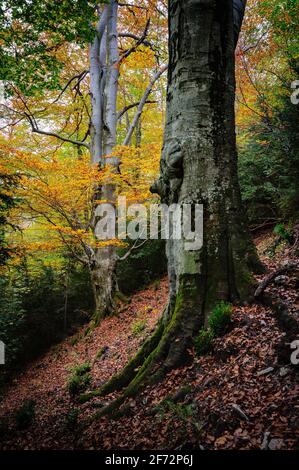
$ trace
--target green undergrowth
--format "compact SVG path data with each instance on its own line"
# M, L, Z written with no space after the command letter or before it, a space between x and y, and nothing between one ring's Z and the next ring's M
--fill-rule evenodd
M197 356L201 356L211 352L213 344L213 338L221 336L227 332L230 325L231 325L232 307L230 304L222 301L215 306L208 320L208 328L202 328L194 339L194 345Z
M147 320L145 319L141 319L134 321L131 328L132 335L136 337L139 336L143 333L147 326Z
M68 391L71 396L75 396L84 391L90 386L92 378L90 372L91 368L89 363L83 363L76 366L71 369L71 374L69 378L67 383L67 387Z

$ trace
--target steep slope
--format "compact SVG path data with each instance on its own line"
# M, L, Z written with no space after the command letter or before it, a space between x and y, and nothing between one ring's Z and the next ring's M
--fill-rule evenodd
M278 296L288 304L290 315L293 319L292 328L288 326L277 312L260 304L234 308L232 329L223 337L214 340L213 352L201 358L194 357L193 364L170 372L162 383L147 388L135 398L127 399L119 415L112 419L106 417L96 418L94 413L117 395L95 398L84 404L80 404L78 398L70 396L66 386L70 373L70 368L77 364L90 362L92 378L91 388L97 388L123 366L154 327L167 299L167 279L134 295L119 317L109 318L88 334L86 327L76 336L64 342L30 365L18 376L1 401L2 449L179 449L199 447L205 449L251 449L255 448L286 449L298 448L298 367L290 363L291 350L290 343L299 334L293 327L298 320L298 291L299 281L298 274L291 272L268 287L268 291ZM269 252L273 240L267 236L259 238L259 248L271 272L286 259L295 259L293 251L285 248L269 259ZM36 417L26 430L17 430L14 414L25 399L36 400Z

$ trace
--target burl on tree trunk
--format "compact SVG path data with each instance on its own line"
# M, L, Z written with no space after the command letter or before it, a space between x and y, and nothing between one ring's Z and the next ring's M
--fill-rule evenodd
M155 333L146 342L137 355L125 369L102 388L101 394L127 386L123 396L134 394L140 385L159 378L169 369L179 365L186 360L194 336L205 323L213 307L221 300L232 302L244 302L253 298L254 282L251 272L262 269L255 248L249 237L241 201L237 172L237 160L234 105L235 97L235 72L234 51L237 38L236 23L242 24L236 10L234 23L233 0L169 0L169 58L167 108L167 116L161 165L161 175L153 190L159 193L163 202L169 204L173 203L204 204L204 234L203 247L197 251L185 251L184 240L168 240L167 247L170 293L169 303ZM235 2L242 5L246 2Z

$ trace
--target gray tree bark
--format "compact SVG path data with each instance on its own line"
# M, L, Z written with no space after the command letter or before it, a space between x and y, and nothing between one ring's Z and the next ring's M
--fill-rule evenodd
M235 71L234 52L243 17L246 2L227 0L186 0L170 0L169 11L170 30L169 49L170 57L167 100L167 115L161 166L161 176L157 186L163 202L169 204L173 203L204 204L204 246L199 251L186 251L183 240L168 240L167 246L170 292L169 307L165 321L170 321L163 336L165 367L172 367L184 359L184 353L190 346L193 335L205 324L212 309L219 301L244 302L252 298L254 281L251 274L252 270L261 268L254 246L248 235L245 215L242 207L238 180L234 106L235 98Z
M108 165L117 173L119 166L119 161L117 157L111 155L116 143L117 119L117 99L120 61L118 47L118 34L117 30L118 4L117 0L110 0L109 4L104 7L97 26L97 35L90 47L91 102L92 108L91 131L91 159L93 163L98 163L102 168ZM112 246L94 249L92 253L92 262L90 266L91 278L96 306L94 318L97 323L102 318L115 312L115 299L118 293L116 274L116 266L118 259L115 248ZM134 130L139 120L148 97L155 83L168 66L163 66L155 75L146 90L138 106L137 111L129 130L124 145L129 145ZM115 193L115 186L112 182L96 189L94 199L108 201L112 204L116 203ZM98 221L96 204L94 210L93 225L95 230Z
M102 156L102 129L103 107L103 92L102 88L103 80L103 76L105 68L105 58L101 57L100 52L102 49L102 45L105 40L105 34L108 18L108 8L105 6L100 18L96 29L97 33L89 49L90 77L90 87L91 109L91 127L90 131L91 139L90 150L92 163L100 163Z
M117 36L117 26L118 4L117 0L110 0L109 5L105 6L97 26L97 34L90 48L91 99L92 109L91 132L91 159L93 163L99 163L101 168L110 165L117 170L119 162L117 158L110 156L116 143L117 109L116 111L119 70L118 66L119 60ZM98 323L100 319L114 312L115 308L114 298L117 291L117 285L115 272L116 264L116 249L112 246L100 248L94 248L92 262L90 266L91 279L95 298L95 311L94 320ZM106 184L96 189L94 199L99 200L101 199L115 204L115 188L113 184ZM97 212L97 204L94 208L93 226L95 230L98 221Z

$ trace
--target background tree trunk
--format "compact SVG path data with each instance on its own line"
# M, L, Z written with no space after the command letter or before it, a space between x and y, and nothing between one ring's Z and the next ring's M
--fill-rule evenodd
M109 164L117 170L119 162L117 158L109 156L116 144L116 137L117 115L116 109L119 71L119 61L117 33L117 26L118 4L116 0L111 0L108 6L105 6L98 24L97 31L98 35L91 46L90 51L91 81L92 119L91 130L91 154L93 163L99 163L102 168ZM90 270L95 302L95 313L94 318L96 322L115 311L114 297L117 290L117 284L115 271L116 265L116 253L113 245L102 248L95 248L93 260ZM107 184L95 190L95 200L103 200L115 204L115 188L113 184ZM97 207L95 203L94 230L97 223Z

